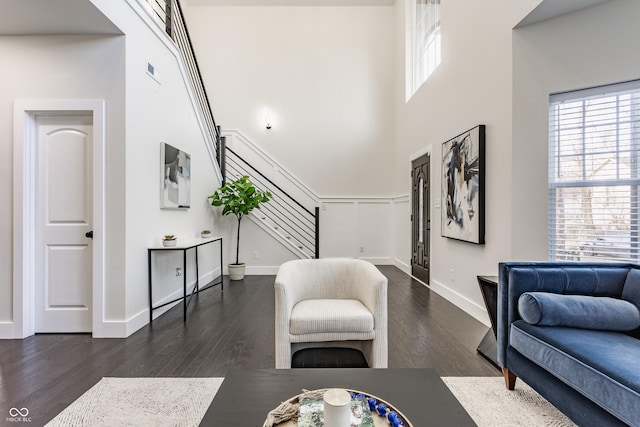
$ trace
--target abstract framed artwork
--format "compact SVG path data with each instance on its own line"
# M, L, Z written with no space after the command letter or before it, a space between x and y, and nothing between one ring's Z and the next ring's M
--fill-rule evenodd
M160 207L166 209L186 209L190 207L190 178L191 172L190 155L183 151L163 142L161 145L161 194Z
M441 236L478 244L484 244L485 229L484 224L485 202L484 198L485 164L485 125L480 125L469 130L442 144L442 183Z

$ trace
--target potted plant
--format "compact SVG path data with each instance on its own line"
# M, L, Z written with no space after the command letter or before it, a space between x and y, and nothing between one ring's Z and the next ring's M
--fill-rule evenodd
M237 234L236 258L234 263L229 264L229 276L231 280L240 280L244 277L245 267L245 263L239 263L239 256L240 227L242 218L250 213L253 209L260 208L260 204L268 202L273 195L269 192L265 192L257 189L247 176L243 176L237 179L229 181L217 190L210 197L212 206L223 206L222 215L234 214L238 221Z

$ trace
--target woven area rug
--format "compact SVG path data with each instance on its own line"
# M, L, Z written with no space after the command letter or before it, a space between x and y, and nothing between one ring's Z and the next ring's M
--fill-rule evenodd
M63 426L112 427L139 426L198 426L224 378L104 378L53 419L47 426L54 427Z
M442 377L443 380L473 419L479 427L490 426L537 426L564 427L575 426L575 424L521 380L517 380L515 390L511 391L507 390L502 377Z
M224 378L104 378L64 410L46 426L51 427L74 426L109 427L138 426L198 426ZM543 426L562 427L575 425L523 382L518 380L515 391L506 390L502 377L443 377L444 381L474 420L481 427Z

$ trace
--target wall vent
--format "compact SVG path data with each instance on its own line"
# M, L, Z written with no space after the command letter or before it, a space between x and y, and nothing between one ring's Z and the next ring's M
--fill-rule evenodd
M158 70L154 65L149 62L147 62L146 73L151 77L159 84L161 83L160 79L160 75Z

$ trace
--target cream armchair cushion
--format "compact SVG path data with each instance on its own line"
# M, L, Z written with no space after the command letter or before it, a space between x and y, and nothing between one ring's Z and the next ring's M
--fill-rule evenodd
M298 303L293 307L290 319L290 335L295 336L308 334L331 333L339 334L346 333L365 333L366 339L373 339L375 335L374 330L374 319L370 311L359 300L318 299L316 300L305 300Z
M280 267L275 283L276 303L276 368L291 368L291 354L301 349L311 347L353 347L362 350L371 368L386 368L388 356L387 343L387 279L376 267L366 261L350 259L315 259L290 261Z

